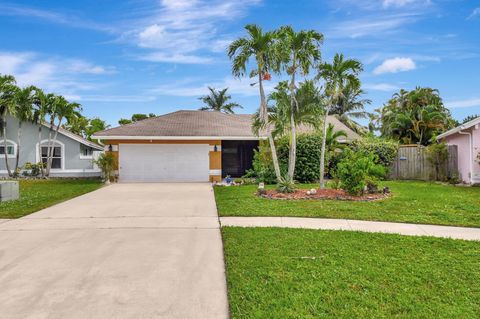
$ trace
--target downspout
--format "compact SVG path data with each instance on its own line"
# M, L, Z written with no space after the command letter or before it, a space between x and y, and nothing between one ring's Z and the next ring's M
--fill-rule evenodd
M469 175L470 180L470 184L473 184L473 137L471 132L465 132L459 131L458 133L461 135L468 135L469 137L469 158L470 158L469 163L470 177Z

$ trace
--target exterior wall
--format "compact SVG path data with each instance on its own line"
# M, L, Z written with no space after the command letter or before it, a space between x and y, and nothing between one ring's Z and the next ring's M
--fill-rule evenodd
M221 176L221 140L105 140L103 141L106 146L106 151L108 151L110 146L112 150L111 153L115 156L116 160L116 174L118 174L118 170L119 156L121 156L118 151L119 149L118 145L121 144L207 144L211 146L211 149L209 153L209 159L210 181L221 181L222 177ZM217 146L217 151L214 150L215 146Z
M94 164L92 159L81 159L80 154L80 147L81 143L66 136L59 133L56 140L64 145L64 151L63 166L61 170L51 169L51 177L79 177L100 176L100 170ZM35 163L40 161L38 154L38 126L28 122L22 123L22 125L19 166L23 166L26 162ZM7 139L12 141L18 144L18 122L15 118L7 117ZM7 174L4 156L0 155L0 176L4 176ZM48 127L42 127L42 140L47 140L49 131ZM16 158L9 158L8 162L11 169L14 169ZM0 145L3 145L3 136L0 140Z
M473 172L471 175L470 168L470 164L471 160L470 155L470 137L467 135L462 135L458 133L445 137L446 143L450 145L457 145L458 149L458 164L460 176L464 183L480 183L480 164L476 160L477 155L480 151L480 127L473 127L463 131L472 133L473 141L473 159L472 164Z

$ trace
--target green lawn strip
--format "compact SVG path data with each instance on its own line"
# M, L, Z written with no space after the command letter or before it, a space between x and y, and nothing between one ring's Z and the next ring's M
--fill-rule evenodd
M229 301L232 318L478 318L480 306L480 243L447 239L339 231L326 231L268 228L227 228L222 229L225 253Z
M378 201L366 202L360 202L329 200L275 200L262 198L255 195L256 185L250 185L234 187L215 187L215 195L218 209L220 216L284 216L307 217L339 218L382 221L417 223L462 226L480 227L480 187L458 187L425 182L397 181L387 181L382 184L389 186L392 192L392 197ZM299 186L304 188L319 187L316 185L304 185Z
M42 209L72 198L92 191L100 188L103 184L100 180L90 179L77 179L79 180L68 179L62 180L58 179L53 179L49 180L20 180L20 200L4 202L0 203L0 218L18 218L32 213Z

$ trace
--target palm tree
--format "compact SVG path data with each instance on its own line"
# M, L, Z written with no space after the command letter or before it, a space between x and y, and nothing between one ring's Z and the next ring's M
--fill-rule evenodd
M12 175L8 161L8 157L7 132L7 115L14 115L15 111L15 106L14 99L17 89L16 82L14 77L9 75L0 75L0 131L3 137L5 163L8 176L12 176Z
M280 44L283 55L282 62L290 78L289 88L290 92L290 116L291 144L289 150L288 171L287 175L289 180L292 181L294 176L296 157L296 134L295 113L299 107L296 97L296 75L299 73L304 76L308 75L312 66L313 66L321 59L320 46L323 41L323 35L315 30L302 30L297 32L290 26L286 26L281 28L279 32Z
M29 86L18 90L15 96L16 117L18 121L17 142L17 152L16 157L15 168L14 172L17 172L19 167L19 161L21 149L22 126L24 122L33 122L33 105L35 101L35 94L37 89L33 86Z
M41 158L42 154L42 148L41 144L42 138L42 130L45 120L46 115L49 113L52 107L50 106L54 103L55 95L51 93L45 94L41 89L37 89L35 93L34 104L33 118L33 122L38 126L38 152L40 159L41 167L41 174L43 178L45 175L45 168Z
M347 84L343 91L342 95L339 99L338 104L333 107L330 111L330 114L335 115L344 124L355 132L359 134L364 135L367 133L367 129L359 124L352 119L370 118L370 113L364 110L366 105L371 104L371 100L362 98L365 93L360 87L355 85Z
M54 111L49 115L54 119L51 122L51 130L55 125L55 129L52 144L49 143L46 172L46 176L49 176L52 164L55 146L59 130L62 125L63 119L70 119L76 116L78 110L82 109L79 103L71 103L66 100L63 96L56 96L54 106L52 109ZM57 124L54 123L55 119L59 120Z
M272 155L272 159L277 180L279 182L283 180L281 174L275 145L268 122L268 116L267 103L264 88L263 81L270 78L270 71L274 72L278 72L280 68L280 59L279 52L276 45L276 34L273 32L264 32L261 27L253 24L245 25L247 36L238 39L232 42L228 49L228 55L232 62L232 72L235 77L240 77L245 75L248 63L251 58L255 58L256 66L250 73L250 77L257 77L260 97L260 101L259 116L267 134Z
M234 114L233 108L243 108L240 104L233 102L227 102L232 98L227 93L228 88L220 90L214 89L216 88L208 87L210 94L206 95L199 98L206 106L200 108L200 110L210 110L223 112L227 114Z
M345 61L343 54L337 54L334 56L333 63L323 63L319 66L317 79L322 79L325 85L324 89L327 102L325 106L323 122L323 128L322 145L320 161L320 188L323 189L325 188L324 174L325 170L325 152L326 144L327 122L327 118L331 109L336 105L338 105L339 101L344 95L344 89L349 85L360 87L360 82L358 75L363 69L362 65L359 61L352 59L346 59Z

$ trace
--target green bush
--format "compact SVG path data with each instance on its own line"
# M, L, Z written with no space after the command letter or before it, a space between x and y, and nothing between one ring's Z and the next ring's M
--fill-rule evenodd
M271 184L276 183L276 179L275 172L273 166L270 149L268 142L264 141L260 141L258 150L254 150L254 156L252 164L252 169L248 170L243 177L245 178L256 178L259 182L263 182L267 184Z
M430 145L426 148L427 160L434 166L435 170L435 176L432 177L436 180L446 180L446 178L441 171L441 167L445 164L448 159L449 153L446 143L442 142L443 143L435 143Z
M373 153L376 155L375 163L380 164L388 169L396 159L398 152L399 144L397 142L376 137L366 137L366 138L355 140L351 143L351 148L354 152Z
M321 136L318 134L301 134L297 136L297 154L294 179L299 182L303 183L310 182L314 182L318 181L319 177L320 153L321 145ZM289 150L289 138L285 137L278 141L278 145L277 150L282 172L286 172L287 170Z
M284 179L277 184L277 191L283 193L292 193L295 191L296 187L294 181L288 179Z
M380 164L378 164L379 160L377 155L373 153L357 152L353 151L350 149L345 149L343 158L338 164L335 171L335 177L339 179L341 188L351 195L360 195L364 193L365 189L372 191L377 189L378 184L378 180L384 177L386 173L386 168Z

